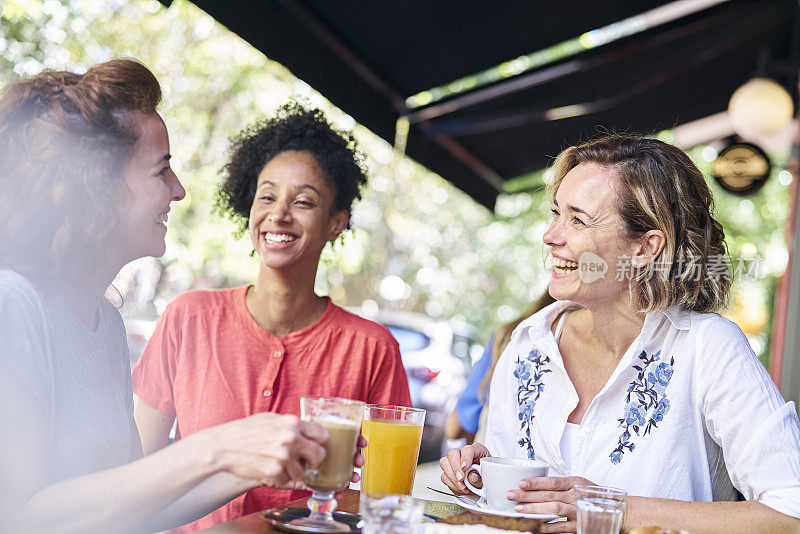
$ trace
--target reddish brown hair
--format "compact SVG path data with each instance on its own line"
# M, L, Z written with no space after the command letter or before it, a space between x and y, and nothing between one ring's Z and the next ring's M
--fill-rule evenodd
M102 241L116 222L119 207L127 192L123 178L123 171L138 138L138 120L142 115L154 113L161 98L161 89L155 77L143 64L131 59L117 59L93 67L82 75L64 71L45 70L38 75L15 82L6 87L0 102L0 212L6 215L0 230L0 265L31 275L51 275L86 266L100 260Z

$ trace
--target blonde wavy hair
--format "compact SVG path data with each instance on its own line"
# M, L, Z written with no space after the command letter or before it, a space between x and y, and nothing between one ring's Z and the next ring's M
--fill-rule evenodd
M629 287L634 307L645 313L677 306L697 312L712 312L726 306L732 281L730 269L709 268L709 258L728 258L723 227L713 216L713 197L702 174L687 155L676 147L656 139L621 135L610 135L562 150L553 165L553 180L548 189L552 199L568 172L581 163L592 162L608 168L615 179L614 187L618 193L617 210L624 222L624 238L637 239L649 230L660 230L667 237L662 252L644 267L636 270L631 278Z
M74 269L84 269L102 260L102 243L117 222L120 208L128 192L123 178L125 166L132 155L139 135L138 121L143 115L154 113L161 98L161 89L155 77L143 64L131 59L117 59L93 67L82 75L64 71L46 70L39 74L7 85L0 100L0 213L5 214L0 230L0 267L10 268L34 277L58 275Z

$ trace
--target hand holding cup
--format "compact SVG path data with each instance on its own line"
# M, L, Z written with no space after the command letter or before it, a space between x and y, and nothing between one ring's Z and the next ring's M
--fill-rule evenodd
M489 450L483 445L479 443L475 443L459 449L451 449L446 456L440 459L440 466L443 472L441 476L442 481L455 495L467 495L471 492L464 483L465 475L466 471L470 466L479 462L481 458L487 457L491 457ZM471 481L474 487L481 487L480 476L476 473L471 473Z
M485 457L480 459L479 464L470 466L467 470L464 484L473 492L485 498L491 509L509 512L513 512L517 503L509 498L509 494L518 488L523 479L546 476L548 472L548 465L540 461L511 458L499 458ZM473 472L477 472L481 476L482 487L477 487L470 482L469 475Z

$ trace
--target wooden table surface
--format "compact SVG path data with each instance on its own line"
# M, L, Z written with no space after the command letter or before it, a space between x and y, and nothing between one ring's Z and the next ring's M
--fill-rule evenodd
M207 534L253 534L277 531L268 522L261 517L261 512L257 512L204 530L198 531ZM357 513L360 505L359 500L361 494L357 491L346 489L343 498L339 501L337 510L345 512ZM289 502L284 507L291 508L306 508L307 497Z
M259 512L200 531L205 534L257 534L277 531L269 523L262 518ZM477 516L454 504L435 501L425 501L426 505L424 513L439 518L448 518L449 522L454 519L474 520ZM360 505L359 500L361 494L357 491L347 489L338 504L338 510L353 513L358 513ZM283 505L288 508L306 508L307 498L302 498ZM535 525L529 524L527 531L539 532Z

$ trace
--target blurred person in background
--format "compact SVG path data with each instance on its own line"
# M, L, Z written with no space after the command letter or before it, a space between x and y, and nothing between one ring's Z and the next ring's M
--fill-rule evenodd
M319 109L307 109L293 101L279 109L274 117L246 129L234 139L218 195L219 208L240 224L241 231L248 234L260 263L255 284L228 289L189 291L168 305L133 373L134 389L139 398L135 412L145 455L166 447L173 425L176 421L178 442L221 422L262 412L299 415L301 395L340 396L372 403L411 406L408 384L397 343L385 327L347 312L313 290L322 249L350 225L351 209L367 179L363 163L352 136L333 129ZM184 527L183 532L201 529L301 497L306 494L260 487L231 501L202 519Z
M489 455L533 459L548 463L550 476L525 479L507 496L520 512L562 515L569 520L542 525L542 532L576 532L575 486L598 484L628 491L623 531L639 525L655 525L694 532L798 532L800 528L800 424L794 404L783 399L738 326L714 313L726 303L731 284L723 230L712 214L713 198L702 174L682 150L654 139L613 135L564 150L555 161L551 189L553 219L543 238L554 259L549 293L558 300L518 325L498 363L492 380L486 441L450 451L440 462L443 482L458 495L468 493L463 481L465 468ZM737 490L745 502L717 502L737 500Z
M465 439L469 444L476 440L482 442L485 434L486 422L488 411L484 409L488 402L489 394L489 388L494 370L500 356L508 343L515 328L524 320L556 301L546 290L523 314L513 321L505 324L498 328L493 334L485 347L483 356L474 367L463 392L459 398L455 409L447 419L445 427L445 437L452 440Z
M150 532L190 522L245 491L258 486L301 487L304 466L322 461L327 430L288 415L262 414L202 431L163 451L144 458L134 418L131 379L125 331L119 311L103 296L122 265L144 256L161 256L165 251L166 222L171 202L181 200L186 193L171 167L168 131L156 109L162 93L154 74L135 60L121 59L99 64L82 75L50 70L7 86L0 101L0 211L4 218L0 231L0 450L0 532L16 533Z

